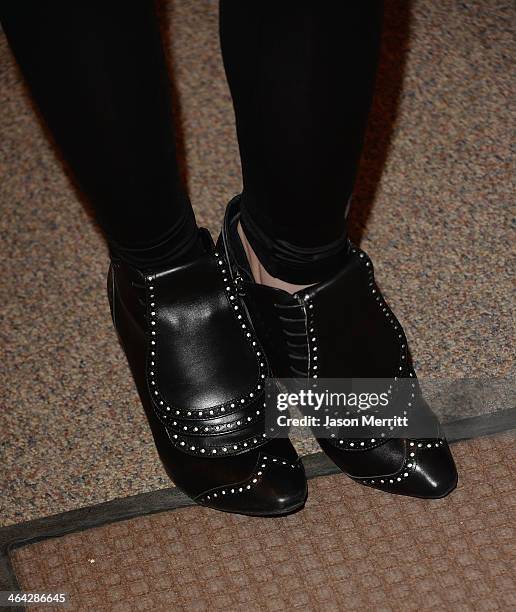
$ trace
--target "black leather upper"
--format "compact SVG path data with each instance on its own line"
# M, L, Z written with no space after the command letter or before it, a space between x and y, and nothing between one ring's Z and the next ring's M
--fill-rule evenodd
M108 290L113 320L126 354L162 460L171 478L196 501L219 509L257 514L279 513L303 504L307 492L304 471L289 440L269 440L264 433L264 381L269 372L268 363L228 271L225 258L215 251L210 236L205 232L206 254L189 264L159 271L142 272L120 261L112 262L108 278ZM265 461L266 469L260 467Z
M392 394L397 393L397 379L408 379L410 393L400 393L394 397L400 402L399 413L419 410L432 425L431 439L411 440L400 438L357 439L335 437L318 440L324 451L347 474L365 484L399 493L424 497L440 497L455 487L457 476L453 460L436 418L432 415L421 394L411 362L405 335L401 325L385 301L374 279L373 265L367 254L351 244L346 264L340 272L327 281L304 289L294 294L255 283L251 275L236 228L239 212L239 196L228 205L224 229L224 239L234 274L240 276L246 303L275 376L305 378L392 379Z
M230 455L245 451L251 445L258 446L264 443L263 434L263 382L268 372L267 363L252 329L241 310L234 286L227 274L225 263L216 253L214 257L207 256L180 268L146 276L146 290L151 333L148 354L147 381L157 414L167 428L175 445L183 448L184 452L195 454L209 453Z
M200 260L176 270L168 270L147 277L147 289L152 330L160 340L155 347L154 365L149 370L150 375L154 372L161 399L181 410L181 416L187 417L187 409L201 416L201 411L214 410L219 416L222 407L226 407L226 414L237 412L242 397L246 406L258 393L262 377L266 374L265 362L259 359L259 346L251 347L250 337L246 338L241 328L245 324L236 319L238 314L230 300L234 297L235 290L229 279L225 277L225 268L218 264L216 258L207 258L207 262ZM214 350L218 358L214 360Z
M404 370L407 360L407 344L401 327L375 287L372 263L366 255L355 247L351 247L346 265L341 272L330 280L308 288L296 296L305 306L309 327L315 330L308 334L309 354L317 348L319 353L317 363L310 361L308 375L328 378L394 378Z

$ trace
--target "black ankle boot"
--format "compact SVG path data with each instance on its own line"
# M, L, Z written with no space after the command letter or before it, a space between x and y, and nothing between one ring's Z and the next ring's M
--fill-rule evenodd
M269 374L268 363L232 281L224 255L215 252L208 230L201 230L207 253L190 263L171 269L143 272L121 262L113 261L108 276L108 293L113 321L126 355L162 461L171 479L198 504L225 511L253 515L275 515L291 512L303 506L307 492L304 468L289 440L268 439L264 432L264 380Z
M372 263L365 253L351 245L348 259L342 271L328 281L312 286L293 295L254 282L237 230L239 215L239 196L228 204L222 238L233 276L237 278L245 302L258 335L271 364L273 375L280 378L367 378L412 379L417 392L417 382L408 351L406 337L400 324L384 300L374 280ZM457 473L450 450L435 419L436 437L431 439L389 439L317 438L321 448L342 471L359 483L393 493L426 498L444 497L456 487Z

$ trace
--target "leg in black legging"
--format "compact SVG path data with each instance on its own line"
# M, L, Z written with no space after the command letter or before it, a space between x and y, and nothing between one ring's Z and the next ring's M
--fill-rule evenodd
M221 43L226 71L234 102L243 173L242 224L250 244L268 273L291 283L307 284L321 281L335 273L341 266L346 253L346 208L353 189L373 89L380 36L382 7L380 0L365 0L358 2L339 2L332 0L221 0Z
M295 283L310 283L329 275L341 265L345 244L345 207L353 186L373 84L380 27L380 3L375 0L360 2L221 0L221 34L224 59L235 106L244 180L243 224L253 247L270 273ZM196 248L197 232L190 204L181 186L177 168L168 81L156 17L150 0L120 1L6 0L0 7L4 30L43 114L107 236L113 252L138 265L178 259Z
M198 249L198 233L192 209L180 182L176 156L168 76L154 6L150 0L4 0L0 7L0 18L11 47L41 111L80 187L88 197L113 253L138 267L179 261L189 257Z

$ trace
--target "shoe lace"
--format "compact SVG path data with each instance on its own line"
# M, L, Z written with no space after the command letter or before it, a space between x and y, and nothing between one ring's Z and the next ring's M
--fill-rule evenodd
M281 311L277 316L282 324L282 330L286 338L285 343L288 348L289 368L292 374L297 377L306 378L308 375L308 363L309 359L307 334L306 329L306 317L304 305L302 303L290 304L282 304L274 303L274 307ZM292 316L299 313L302 316ZM302 329L299 328L302 324Z

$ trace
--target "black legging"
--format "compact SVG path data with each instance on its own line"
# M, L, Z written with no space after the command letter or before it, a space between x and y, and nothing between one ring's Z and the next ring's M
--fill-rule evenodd
M346 239L346 204L352 192L373 87L381 23L381 0L355 2L284 0L220 0L221 40L224 63L234 103L243 174L242 222L248 238L268 272L292 283L314 283L333 273L342 262ZM151 0L4 0L0 5L1 21L11 47L43 115L79 185L91 203L113 254L143 268L186 260L198 252L198 232L191 206L180 180L176 157L169 82L154 4Z

